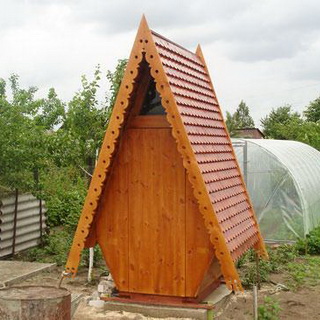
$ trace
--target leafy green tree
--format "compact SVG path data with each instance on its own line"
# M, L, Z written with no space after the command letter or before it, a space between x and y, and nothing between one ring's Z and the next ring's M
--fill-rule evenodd
M320 123L318 122L304 121L300 115L300 114L291 110L291 106L287 105L273 110L265 118L261 119L261 123L263 127L264 132L267 138L277 139L284 140L293 140L302 142L310 145L319 150L320 150Z
M63 125L58 135L66 145L74 144L74 147L70 149L74 152L69 158L73 158L73 165L92 167L94 164L97 149L100 147L102 139L104 135L107 119L106 104L100 104L97 98L97 91L99 87L99 83L101 74L99 65L94 72L94 78L90 83L85 76L82 76L82 87L80 91L76 93L72 99L68 104L68 110ZM66 142L69 138L70 142ZM68 150L63 150L68 153Z
M291 139L305 143L319 150L320 150L320 123L317 123L305 121L302 124L298 125L297 124L295 128L291 126L291 132L293 132L292 137Z
M45 160L45 136L42 128L35 124L34 118L39 111L42 101L33 97L37 90L34 86L27 89L20 89L18 75L12 75L9 79L11 90L12 100L6 99L6 86L4 80L1 81L0 116L0 184L12 188L19 188L23 190L29 190L34 188L34 172L44 164Z
M279 139L288 140L293 138L294 132L292 132L291 128L295 128L303 123L303 119L301 117L299 113L292 111L292 107L290 105L286 105L272 110L270 114L260 120L266 138Z
M226 123L230 136L235 137L237 134L237 129L250 128L254 128L255 126L253 118L251 117L249 108L243 100L242 100L239 105L234 114L232 114L228 112L226 114Z
M114 106L117 95L122 81L127 64L128 60L126 59L119 59L116 68L113 72L109 70L107 72L107 79L109 80L110 84L110 97L107 97L107 100L109 100L109 110L112 110L113 106Z
M304 112L304 114L306 118L307 121L314 122L319 122L320 120L320 97L318 97L318 98L311 102Z
M56 93L54 88L50 88L47 98L41 100L40 111L35 117L35 124L42 127L44 131L45 130L54 130L59 127L64 123L66 115L65 109L65 105L58 97Z
M254 128L255 126L253 119L250 115L250 111L249 108L243 100L242 100L239 105L234 114L233 115L234 122L237 129L248 128Z
M51 151L56 163L63 166L72 164L91 172L93 171L97 150L100 148L105 132L125 70L127 60L119 60L114 72L107 71L107 78L110 83L110 96L102 103L97 100L97 93L101 76L100 66L95 69L93 81L88 81L87 76L82 76L82 86L81 90L77 92L68 104L68 110L64 116L62 112L55 111L63 118L63 124L52 138Z
M237 128L233 117L231 113L227 111L226 114L226 125L230 136L233 137L236 135L236 130Z
M21 191L37 191L42 185L41 180L47 180L46 176L61 168L72 168L73 175L78 172L79 177L84 177L83 170L92 171L97 151L101 144L112 108L126 67L126 60L120 60L114 72L108 71L107 77L111 83L110 99L102 103L98 101L97 95L101 74L99 66L95 70L93 80L88 82L86 75L82 77L82 87L67 104L61 101L52 87L49 91L47 97L39 99L34 97L37 91L36 87L20 88L18 75L14 74L6 81L0 78L0 185L6 189L12 189L17 188ZM40 185L35 177L40 177ZM42 197L46 191L42 189Z
M1 100L6 98L6 83L4 79L0 78L0 98Z

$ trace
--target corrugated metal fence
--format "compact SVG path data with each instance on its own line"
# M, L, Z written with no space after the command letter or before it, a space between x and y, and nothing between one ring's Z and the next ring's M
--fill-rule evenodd
M45 220L46 220L45 214L46 210L43 201L37 199L31 194L18 194L17 191L14 195L8 196L0 200L0 258L11 255L24 250L38 245L41 241L42 236L44 233L46 226Z

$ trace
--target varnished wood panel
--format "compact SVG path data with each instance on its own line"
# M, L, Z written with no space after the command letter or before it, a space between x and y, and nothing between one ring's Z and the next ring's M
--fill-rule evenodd
M102 196L100 205L98 209L96 228L97 232L97 239L103 253L106 262L116 283L117 288L122 291L128 291L128 210L129 206L128 201L128 194L127 171L128 161L126 152L128 140L126 134L123 138L121 146L112 168L111 173Z
M166 118L166 116L162 115L145 115L141 116L134 116L130 123L130 128L170 128L170 125Z
M130 160L129 175L129 202L130 206L129 219L129 291L139 293L184 296L185 292L185 170L182 164L182 160L177 150L176 144L169 129L129 129L129 155Z
M204 223L203 218L199 210L198 204L193 194L193 190L191 184L187 178L186 181L186 272L187 276L186 287L186 296L193 297L197 296L200 286L205 274L207 271L214 255L214 249L207 230Z

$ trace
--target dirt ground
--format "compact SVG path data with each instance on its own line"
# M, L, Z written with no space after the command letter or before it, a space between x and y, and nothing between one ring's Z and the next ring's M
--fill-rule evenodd
M310 286L303 286L295 291L289 291L277 290L276 285L263 285L259 293L259 304L262 304L266 295L274 298L278 301L281 309L280 318L285 320L290 319L309 320L320 319L320 285ZM253 300L251 291L246 291L243 293L231 294L216 306L215 311L215 319L222 320L248 320L253 318ZM65 279L61 285L73 293L80 293L84 296L90 296L97 288L97 281L90 284L87 283L87 270L83 269L79 271L75 280ZM31 284L46 285L57 285L62 269L60 268L54 268L53 270L44 272L19 284L23 285ZM125 318L117 317L114 313L111 318L104 315L104 319L147 319L138 315L128 316L127 314ZM273 281L282 283L281 276L277 275ZM95 279L98 279L99 275L97 270L93 275Z
M281 309L279 319L284 320L290 319L293 320L313 320L320 319L320 300L318 295L320 292L320 286L309 288L301 288L295 292L287 291L283 291L275 292L274 287L268 286L268 288L262 288L257 295L259 296L258 305L262 304L266 295L276 299L279 303ZM246 291L247 292L229 296L221 305L217 306L215 319L224 320L253 320L253 303L252 292Z

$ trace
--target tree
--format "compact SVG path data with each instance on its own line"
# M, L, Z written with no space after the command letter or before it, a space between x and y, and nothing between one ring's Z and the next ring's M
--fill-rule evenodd
M299 113L291 111L291 105L286 105L272 110L265 118L261 119L261 123L263 127L265 135L268 138L286 140L293 140L302 142L310 145L319 150L320 150L320 123L318 122L304 121Z
M107 78L109 81L110 85L110 89L111 93L109 98L107 95L107 101L109 101L108 108L108 118L109 118L113 109L118 92L124 75L128 60L126 59L119 59L115 71L111 72L113 71L108 70L107 74Z
M50 88L46 99L42 99L39 112L35 117L36 125L41 126L45 130L54 130L61 126L65 120L66 114L65 108L65 104L59 99L56 93L54 88Z
M242 100L239 105L234 114L233 115L234 122L237 129L250 128L254 128L255 126L254 122L250 114L249 108L243 100Z
M242 100L233 115L227 111L226 116L226 123L230 136L236 136L237 130L236 132L237 129L250 128L254 128L255 126L254 122L251 116L250 117L250 112L249 108L243 100Z
M44 133L41 127L36 125L34 120L36 116L40 111L43 100L33 98L38 88L32 87L23 90L19 86L19 77L14 74L9 79L12 99L8 100L6 96L6 85L4 81L1 81L0 110L0 184L12 189L17 188L24 190L31 190L35 187L34 173L44 164L46 156L45 146L46 146Z
M319 122L320 120L320 97L318 97L318 98L311 102L304 112L304 114L306 118L307 121L314 122Z
M92 167L94 164L97 149L100 147L105 130L107 120L106 103L99 103L97 96L97 91L99 87L100 76L101 74L99 65L94 72L94 79L90 82L88 81L86 76L82 76L82 86L81 90L77 92L68 104L68 111L66 114L65 120L58 134L61 139L68 145L71 143L77 148L71 148L71 151L78 153L72 156L74 165ZM72 141L67 142L67 138Z
M83 175L83 169L91 171L94 165L97 149L100 148L105 131L123 76L127 61L120 59L114 72L108 71L107 77L111 85L110 98L103 102L99 102L97 96L101 74L99 66L95 70L93 80L89 81L86 76L82 76L82 87L67 104L61 101L52 87L49 91L47 97L38 99L34 97L38 89L32 86L26 89L20 88L18 75L14 74L9 78L7 87L6 81L0 78L0 185L10 189L18 188L23 191L35 191L37 183L34 178L35 174L46 175L54 168L66 168L71 167ZM13 98L8 99L7 94L8 87L10 92L8 96Z
M303 124L296 128L296 132L298 132L298 134L296 140L310 145L311 146L319 150L320 150L320 124L319 122L317 123L305 121Z
M226 114L226 125L230 136L234 137L236 134L236 129L237 129L233 116L230 112L227 111Z
M82 86L81 90L77 92L68 104L68 111L66 112L63 124L56 134L53 138L52 151L55 155L55 161L61 165L71 164L80 167L84 167L87 171L92 172L94 167L97 150L100 148L105 132L125 70L127 60L120 59L114 72L108 71L107 78L110 83L110 96L107 96L105 102L99 102L97 98L97 92L99 88L99 84L101 77L100 66L96 67L93 80L89 82L86 76L82 76ZM57 152L58 149L62 152Z
M294 141L294 136L298 133L293 130L289 130L295 128L303 123L303 121L299 113L293 112L290 105L286 105L272 110L270 114L260 120L266 138L279 139L288 140L293 139Z

